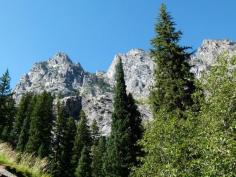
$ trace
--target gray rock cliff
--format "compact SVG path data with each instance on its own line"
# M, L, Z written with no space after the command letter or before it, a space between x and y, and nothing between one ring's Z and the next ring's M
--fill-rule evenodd
M106 135L110 132L110 128L112 108L112 102L115 74L115 66L120 56L124 65L125 78L128 92L132 93L139 104L138 106L144 120L152 118L149 107L147 103L147 99L153 82L154 64L149 54L141 49L133 49L125 54L117 54L114 58L107 72L90 73L85 71L80 64L74 64L66 54L62 53L58 53L47 61L36 63L28 73L21 78L14 90L16 100L19 101L22 95L27 92L31 92L40 93L45 90L50 92L59 98L63 102L71 116L77 117L76 116L82 108L85 112L91 124L93 119L96 119L100 128L102 133ZM219 55L226 52L232 55L236 55L236 43L228 40L204 40L201 46L194 55L193 54L190 61L194 66L192 70L199 79L202 72L209 69L210 67L216 60Z

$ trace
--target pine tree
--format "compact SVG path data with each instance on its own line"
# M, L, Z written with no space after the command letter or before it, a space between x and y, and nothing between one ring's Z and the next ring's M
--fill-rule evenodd
M80 114L80 120L78 125L73 148L72 153L73 151L72 160L72 170L76 171L75 170L78 164L79 158L80 160L81 153L84 147L90 147L92 143L91 134L89 127L87 123L87 119L85 114L84 111L81 111Z
M63 148L62 144L65 139L64 138L66 123L66 118L64 114L64 109L60 103L58 101L57 106L57 114L54 131L53 146L53 153L51 158L52 164L52 168L51 173L53 177L58 177L62 176L63 172L63 160L62 158Z
M14 119L16 110L15 106L15 102L12 96L13 94L11 93L10 84L10 76L8 70L0 77L0 128L1 138L4 140L8 141L12 141L10 134L10 133L12 129Z
M169 176L192 176L194 169L189 164L198 158L198 154L196 150L197 144L192 140L196 133L195 127L198 122L195 116L192 116L192 106L196 106L192 97L197 90L194 83L194 76L190 71L191 67L188 62L190 57L186 47L182 47L178 44L182 33L175 30L175 24L172 19L172 18L166 10L166 5L161 4L159 20L156 26L156 36L151 42L153 46L151 53L155 63L156 63L156 68L154 76L155 79L155 83L151 92L150 99L153 113L154 121L147 126L147 129L141 142L145 155L141 160L142 164L140 167L136 168L133 176L137 177L144 176L158 176L162 177Z
M92 150L92 162L91 166L92 170L92 177L104 177L103 170L103 159L106 149L106 138L102 136L103 137L100 137L97 145L93 145Z
M114 105L113 103L114 110L112 116L111 134L108 140L107 147L104 160L104 173L106 177L127 177L130 172L130 168L134 165L136 161L136 157L133 156L138 152L132 152L135 148L137 142L137 138L133 135L135 128L141 127L139 119L139 112L138 114L135 106L133 106L133 100L127 97L126 91L126 87L124 77L123 65L120 58L116 66L116 82L114 100ZM132 123L135 125L133 127Z
M144 130L143 126L142 125L142 121L140 112L138 111L138 107L136 106L135 101L132 95L132 94L129 93L128 96L128 102L127 100L128 105L129 119L130 132L130 136L131 144L130 142L131 154L131 160L132 166L137 166L138 164L138 162L137 157L141 157L143 155L142 148L140 144L138 144L138 141L142 138Z
M76 127L74 118L69 118L67 121L64 136L64 140L62 144L63 146L63 151L62 155L64 171L64 175L68 177L73 177L73 170L72 172L73 166L71 161L72 159L73 151L72 153L75 138L76 132Z
M66 115L64 107L59 103L57 105L57 117L55 125L54 133L53 152L51 159L52 159L52 168L51 172L53 176L54 177L58 177L65 176L70 177L73 172L71 172L72 165L71 164L72 150L76 131L76 127L75 122L73 118L67 118Z
M85 146L82 151L80 157L78 164L78 167L76 169L75 176L78 177L91 177L91 160L89 148Z
M15 140L17 142L16 149L18 151L19 151L23 152L29 139L29 132L30 128L32 111L35 105L36 101L37 98L31 93L27 93L22 99L19 106L17 114L16 119L12 133L14 137L15 136L18 137L17 141ZM20 126L22 120L20 119L24 119L22 127L20 127L21 125ZM19 130L21 132L18 134Z
M27 94L23 95L18 106L15 120L13 125L13 129L11 133L14 138L14 144L16 144L19 138L21 131L21 130L24 125L25 119L30 119L31 113L31 108L32 110L31 103L33 96L31 93L25 93Z
M155 74L155 84L150 95L150 99L153 111L154 117L157 112L162 108L164 108L168 111L174 111L181 116L181 112L186 110L193 104L192 95L195 91L194 80L194 75L190 71L191 67L188 62L190 58L191 53L187 52L188 47L182 47L178 44L180 40L182 34L180 31L176 31L175 27L175 23L173 22L172 18L166 10L166 5L162 4L160 9L160 13L159 20L155 28L156 36L152 39L151 43L153 47L151 50L151 54L154 61L156 65Z
M37 98L32 114L30 129L29 141L28 142L26 147L26 151L32 153L32 152L41 157L44 157L49 155L51 151L51 144L52 134L51 134L53 118L53 111L52 106L53 98L49 93L45 92L44 91L41 95L37 96Z

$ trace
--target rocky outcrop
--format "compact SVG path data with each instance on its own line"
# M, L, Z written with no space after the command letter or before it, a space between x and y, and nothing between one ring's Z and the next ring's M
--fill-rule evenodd
M223 54L236 55L236 43L232 41L228 40L210 40L208 39L203 41L201 46L197 51L192 57L191 60L191 64L195 65L194 66L192 70L195 74L198 79L200 77L202 72L210 69L211 66L216 62L218 57Z
M119 57L121 58L123 63L127 88L127 92L132 93L139 104L138 105L140 111L143 119L151 119L151 115L147 100L153 82L154 64L149 54L141 49L133 49L125 54L117 54L114 58L107 72L90 73L85 71L80 64L74 64L66 54L62 53L58 53L53 57L46 61L35 64L31 70L26 75L22 77L19 83L14 90L16 100L19 101L23 93L30 92L40 93L45 90L57 96L66 107L70 115L76 118L78 115L80 110L83 109L87 115L91 124L93 119L96 119L103 134L108 134L110 130L113 91L115 78L115 67ZM190 62L194 66L192 70L198 78L202 72L209 69L211 65L215 63L219 55L226 52L232 55L236 54L236 43L228 40L204 40L201 46L194 55L192 55Z
M26 75L22 77L19 83L14 90L16 100L18 103L23 93L30 92L40 93L44 91L50 92L53 94L65 105L69 115L77 118L80 110L83 109L87 115L91 124L93 119L96 119L103 134L108 134L110 131L111 116L112 108L112 102L114 82L115 72L115 66L117 62L117 58L121 57L124 64L125 75L127 87L127 92L131 92L137 100L142 100L147 98L149 93L149 89L152 83L153 63L149 55L141 49L133 49L126 54L120 54L116 55L108 71L109 72L104 72L90 73L85 71L80 64L74 64L66 54L62 53L58 53L53 57L46 61L35 64L32 68ZM139 107L144 119L148 119L150 116L148 105L142 104Z

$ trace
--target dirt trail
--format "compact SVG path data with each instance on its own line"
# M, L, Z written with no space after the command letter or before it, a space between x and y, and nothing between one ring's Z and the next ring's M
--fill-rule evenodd
M16 176L5 169L5 166L0 165L0 177L18 177Z

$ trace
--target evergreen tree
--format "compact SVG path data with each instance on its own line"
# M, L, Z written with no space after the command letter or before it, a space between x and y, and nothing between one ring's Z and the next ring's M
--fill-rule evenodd
M75 176L78 177L91 177L91 160L89 148L85 146L82 151L81 154L79 161L78 166L76 169Z
M29 140L26 147L26 151L32 153L32 152L41 157L44 157L49 155L51 151L51 144L52 134L51 134L53 118L53 110L52 108L53 98L49 93L45 92L44 92L40 95L38 95L36 101L32 114L30 129L29 136Z
M53 149L53 153L51 158L52 160L52 170L51 172L54 177L58 177L62 176L63 172L63 160L62 158L63 148L62 144L65 139L64 138L66 123L66 118L64 114L64 109L58 101L57 106L57 114L54 131Z
M30 93L25 93L27 94L23 95L18 106L16 116L13 127L12 133L11 133L14 138L14 144L16 144L18 140L22 129L25 123L23 122L26 122L25 119L30 119L32 106L31 107L33 95Z
M190 58L191 53L187 52L188 47L182 47L178 44L180 40L182 34L180 31L176 31L175 27L175 23L173 22L172 18L166 10L166 6L162 3L160 10L159 20L155 28L156 36L152 39L151 43L153 47L151 50L152 59L153 58L156 65L155 74L155 84L150 95L150 99L153 110L154 118L160 108L164 108L168 111L174 111L181 116L183 110L184 111L193 104L192 95L195 91L194 80L194 75L190 71L191 67L188 62Z
M127 100L128 105L129 119L130 133L130 137L131 159L132 166L137 166L138 164L138 162L137 157L141 157L143 155L142 150L142 148L140 144L138 144L138 141L142 138L144 130L142 123L141 115L135 103L135 101L132 95L132 94L129 93L128 96L128 102Z
M80 158L81 153L84 147L91 147L92 141L91 137L91 133L89 127L87 123L87 119L85 114L84 111L81 111L80 114L80 120L78 125L73 148L72 153L73 151L72 160L72 170L76 171L75 170L78 164L78 162Z
M26 146L29 139L29 132L30 128L32 111L34 108L36 101L37 97L35 96L31 93L27 93L22 99L19 106L12 134L17 137L18 137L17 141L16 150L23 152L24 151ZM24 118L22 127L20 127L20 122L22 118L23 120ZM19 135L18 136L18 131L20 131ZM24 116L26 117L23 117Z
M106 138L102 136L103 137L100 137L97 145L93 145L92 150L92 162L91 166L92 170L92 177L104 177L103 170L103 159L106 149Z
M193 139L197 131L195 127L198 123L197 118L189 111L194 111L195 103L193 96L197 91L194 81L194 76L190 71L191 67L188 63L191 54L186 51L189 48L182 47L178 44L182 33L175 30L175 24L166 9L166 5L161 4L159 20L156 26L156 36L151 42L153 46L151 52L156 64L156 68L154 76L155 80L155 84L151 93L150 99L153 110L153 116L155 119L147 128L144 137L141 142L145 155L141 160L142 165L134 170L133 176L157 176L161 177L182 176L192 176L197 170L188 164L198 160L197 144Z
M75 138L76 132L76 127L74 118L69 118L67 121L64 136L64 140L62 144L63 146L63 151L62 155L64 171L64 175L68 177L73 177L73 170L72 172L73 166L71 161L72 159L73 151L72 153Z
M114 109L112 116L111 134L108 140L107 147L105 155L103 169L104 167L104 173L106 177L127 177L130 172L130 168L135 164L136 160L135 156L138 152L131 152L136 148L137 138L133 134L136 128L138 129L141 127L139 119L139 113L133 108L137 108L133 104L132 100L127 96L126 91L126 87L124 77L123 65L120 58L116 67L116 81L114 101L113 105Z
M58 102L57 107L57 117L55 125L54 136L53 150L52 161L52 172L51 172L54 177L58 177L65 176L70 177L72 172L71 171L72 166L71 164L72 150L75 136L76 130L75 122L73 118L66 118L65 109Z
M12 95L10 87L10 78L8 70L0 77L0 128L1 138L4 140L10 141L11 139L10 133L12 129L14 119L16 110L15 109L15 102L13 98L12 99Z

